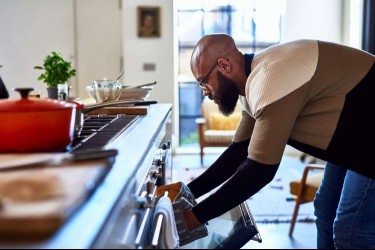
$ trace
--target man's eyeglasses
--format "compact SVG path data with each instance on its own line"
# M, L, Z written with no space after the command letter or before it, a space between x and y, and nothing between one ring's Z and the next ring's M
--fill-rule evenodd
M203 89L207 89L206 84L205 82L213 70L215 69L218 62L217 60L214 65L213 65L205 76L201 81L197 81L197 84ZM225 60L229 61L228 57L227 59L226 57Z
M203 79L204 80L198 81L197 80L197 84L203 89L206 89L206 84L205 82L206 80L209 76L213 70L216 66L217 64L217 60L215 63L210 69Z

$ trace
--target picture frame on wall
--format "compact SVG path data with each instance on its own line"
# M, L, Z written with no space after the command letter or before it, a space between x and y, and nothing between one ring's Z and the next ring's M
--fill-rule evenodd
M137 15L138 33L138 37L143 38L157 38L161 36L161 27L160 22L161 24L160 15L160 7L139 6L138 8Z

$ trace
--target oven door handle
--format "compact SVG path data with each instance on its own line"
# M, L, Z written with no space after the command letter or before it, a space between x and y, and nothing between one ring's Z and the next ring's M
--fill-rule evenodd
M163 222L163 218L164 218L162 214L159 214L157 218L156 227L155 225L154 233L151 244L153 248L157 248L158 246L159 241L161 234L162 226ZM164 197L168 197L168 192L167 190L164 194Z
M135 243L136 248L139 248L143 233L144 233L145 229L146 223L148 219L151 208L149 208L151 207L147 208L143 219L139 230L136 238Z
M152 204L155 197L157 187L155 184L153 191L152 190L151 201L148 203L144 203L143 206L147 206L144 217L143 217L141 225L137 234L137 236L135 240L135 245L137 249L138 247L139 249L143 234L145 230L147 221L149 218L149 216L151 209Z
M153 248L157 248L158 246L159 240L161 235L161 231L163 220L163 216L162 214L158 214L160 215L158 216L156 225L154 233L152 240L152 246Z

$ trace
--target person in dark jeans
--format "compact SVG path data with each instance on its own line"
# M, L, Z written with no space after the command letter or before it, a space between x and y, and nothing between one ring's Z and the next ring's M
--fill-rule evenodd
M0 78L0 99L4 99L9 98L9 94L1 77Z

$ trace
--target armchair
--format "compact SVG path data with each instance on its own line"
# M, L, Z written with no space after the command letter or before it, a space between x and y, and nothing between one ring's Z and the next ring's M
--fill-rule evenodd
M234 112L228 117L221 114L219 110L218 105L211 100L207 97L205 97L202 103L201 109L202 111L202 117L196 119L196 123L198 126L198 134L200 149L200 153L201 163L203 166L204 148L207 147L226 147L232 142L236 129L241 117L241 106L240 102L238 102Z

